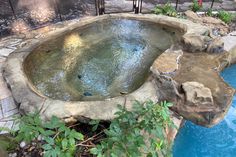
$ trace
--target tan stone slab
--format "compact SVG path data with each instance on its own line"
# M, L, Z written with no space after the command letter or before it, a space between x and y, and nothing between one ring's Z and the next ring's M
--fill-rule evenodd
M14 121L7 121L5 125L5 127L11 129L14 123Z
M11 96L11 93L7 87L7 85L3 82L1 81L1 77L0 80L0 100L3 99L4 99Z
M13 37L8 37L10 38L5 38L4 40L0 42L0 47L5 48L12 49L16 49L18 45L22 42L22 39L17 38Z
M20 117L21 116L18 112L18 110L13 110L9 112L16 112L18 113L14 113L16 114L10 116L10 117L0 119L0 129L1 127L10 129L15 131L18 130L19 130L19 125L18 121ZM4 134L8 133L8 132L4 130L5 131L0 131L0 134Z
M3 113L3 116L6 118L10 119L10 118L14 119L15 117L19 112L19 111L16 107L16 109L9 111L5 113Z
M0 55L6 57L15 50L7 48L3 48L1 49L0 50Z
M157 70L161 73L162 73L166 74L175 72L178 68L178 63L179 59L183 54L182 50L173 51L171 50L167 50L167 51L161 54L154 62L151 69L154 70L156 69Z
M14 122L15 121L9 121L5 122L2 122L3 126L1 127L8 129L12 129ZM0 132L0 134L5 134L10 133L8 131L4 130ZM0 128L1 126L1 121L0 123Z
M12 97L7 97L9 98L2 99L1 102L3 114L4 117L9 117L11 113L12 114L15 114L15 111L12 110L15 110L17 108L14 101Z
M230 35L223 37L224 43L224 48L226 51L230 51L232 48L236 46L236 36Z

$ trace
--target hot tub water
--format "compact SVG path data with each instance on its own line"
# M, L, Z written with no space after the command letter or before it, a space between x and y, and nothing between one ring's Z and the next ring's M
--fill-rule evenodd
M84 26L41 45L32 52L26 59L24 63L25 72L32 83L42 94L51 98L69 101L98 100L118 96L132 92L141 86L145 81L149 74L149 69L155 59L175 42L176 38L175 33L168 31L165 27L164 29L158 25L152 22L123 19L109 19L89 24Z

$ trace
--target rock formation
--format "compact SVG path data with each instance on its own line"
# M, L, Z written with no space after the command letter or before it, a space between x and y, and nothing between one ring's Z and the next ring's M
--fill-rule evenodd
M176 112L182 116L186 119L191 121L199 125L210 127L218 123L222 120L228 109L230 105L235 91L229 85L225 83L219 75L220 70L222 70L227 64L224 63L224 61L228 62L229 53L224 53L216 55L209 53L192 53L184 52L179 58L180 61L175 60L175 63L180 65L178 67L172 75L163 75L163 74L174 68L172 67L163 70L161 63L167 63L171 61L169 59L163 60L164 58L160 56L154 63L151 68L151 70L156 79L155 78L158 89L158 96L160 100L168 100L174 103L172 110ZM164 55L168 58L173 56L168 52L161 54ZM159 59L163 59L160 62ZM170 63L172 66L174 63Z

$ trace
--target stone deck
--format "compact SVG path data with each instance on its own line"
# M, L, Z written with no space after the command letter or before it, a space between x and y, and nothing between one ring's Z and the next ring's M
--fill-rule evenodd
M14 38L7 38L3 40L0 40L0 127L11 129L16 129L17 127L15 120L16 118L20 116L18 108L13 99L11 91L9 90L5 81L2 75L2 68L5 61L8 55L14 51L21 43L22 39ZM1 134L7 133L7 131L0 131L0 135Z

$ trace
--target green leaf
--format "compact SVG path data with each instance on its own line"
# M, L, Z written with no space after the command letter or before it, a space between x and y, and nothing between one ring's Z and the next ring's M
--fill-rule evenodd
M58 129L60 130L58 131L63 133L65 138L69 136L71 133L71 132L70 128L69 128L65 126L62 126ZM62 135L62 134L61 133L61 135Z
M44 129L40 127L36 127L36 129L39 133L44 134L45 132L45 130Z
M52 148L53 147L49 144L44 144L42 147L43 149L47 151L47 150L51 150Z
M58 153L58 151L54 149L54 150L51 151L51 155L52 157L56 157L61 153Z
M55 135L56 132L51 130L46 130L43 135L46 136L50 136Z
M98 126L99 126L100 120L93 120L88 123L91 125L93 125L92 130L93 132L97 130Z
M44 157L51 157L52 155L51 156L51 151L45 151L44 153Z
M65 150L67 149L68 144L68 140L67 139L63 139L61 143L62 145L62 149Z
M76 145L74 144L76 143L74 138L69 138L69 144L72 146Z
M63 124L60 120L60 119L54 116L53 115L50 121L51 122L46 123L44 126L49 129L55 129L59 127Z
M84 140L84 138L83 134L80 133L75 131L76 130L72 130L71 133L71 135L70 136L78 140Z
M48 144L53 145L55 144L54 139L50 137L44 137L44 139Z
M69 129L64 125L61 125L58 130L60 132L64 132Z
M96 155L98 154L98 149L96 148L91 148L90 151L91 154Z
M166 105L168 107L172 107L174 105L171 103L167 102Z

